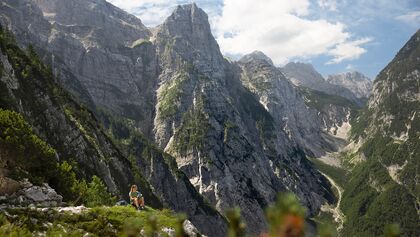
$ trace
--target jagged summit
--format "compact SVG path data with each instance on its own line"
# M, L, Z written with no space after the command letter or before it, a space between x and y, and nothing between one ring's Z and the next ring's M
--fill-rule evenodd
M194 3L191 4L179 5L173 12L164 22L161 27L168 31L167 33L176 36L181 36L185 37L200 34L204 37L211 35L211 31L210 26L208 21L208 17L206 13Z
M195 2L188 4L184 4L178 5L176 9L174 10L174 14L175 12L184 11L192 11L190 12L196 11L200 11L200 12L205 14L207 17L207 15L202 9L197 6Z
M284 74L290 81L297 86L304 87L323 92L332 95L336 95L344 97L357 104L361 105L365 102L359 100L359 98L349 89L344 86L334 84L329 82L318 72L315 69L311 64L298 62L291 62L283 67L281 69Z
M353 92L356 97L359 98L367 98L370 96L372 89L372 81L368 77L361 73L356 71L353 71L349 72L345 72L328 76L326 80L330 83L332 84L341 86L346 88Z
M282 68L282 72L292 81L292 83L298 86L304 86L309 88L318 89L319 85L325 84L325 80L321 74L316 71L312 64L299 62L291 62L287 64Z
M167 56L172 55L170 58L181 56L179 57L194 65L200 72L213 77L217 74L221 74L220 70L222 68L225 61L218 45L212 34L207 14L194 3L192 4L178 6L174 11L158 28L156 32L156 43L158 50L158 54ZM170 63L165 56L165 60L161 60L161 64ZM215 77L221 77L221 75Z
M370 81L371 79L363 74L363 73L353 70L355 71L351 71L343 72L339 73L330 75L327 77L327 81L331 79L333 79L334 76L338 76L342 77L347 80L354 81L364 81L368 80Z
M274 66L274 64L271 58L270 58L262 52L260 51L255 51L242 57L239 61L239 62L243 63L247 63L253 60L262 61L264 61Z
M308 70L315 70L315 69L312 64L308 63L300 62L291 62L287 63L284 67L285 68L300 68L300 69L304 68Z

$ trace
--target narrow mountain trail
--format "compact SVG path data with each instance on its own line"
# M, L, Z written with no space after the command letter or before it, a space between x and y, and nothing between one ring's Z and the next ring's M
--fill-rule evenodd
M339 232L343 227L345 217L343 213L341 212L340 207L342 196L343 189L342 191L342 189L331 177L320 171L320 173L328 179L328 180L337 191L338 193L338 199L337 203L335 207L330 206L332 205L327 204L321 207L322 210L328 212L332 213L334 220L334 221L338 223L337 231Z

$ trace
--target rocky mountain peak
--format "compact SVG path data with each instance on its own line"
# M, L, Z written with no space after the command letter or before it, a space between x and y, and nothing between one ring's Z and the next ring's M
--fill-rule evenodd
M312 72L318 74L319 74L315 69L312 64L308 63L298 62L290 62L284 66L285 69L290 70L303 70L308 72Z
M341 86L346 88L353 92L356 97L359 98L368 98L371 93L372 89L372 81L368 77L361 73L357 71L352 71L350 72L345 72L328 76L327 81L332 84Z
M330 74L327 78L327 81L332 82L336 81L337 80L345 80L352 81L356 82L356 81L360 82L365 81L371 81L369 77L366 76L360 72L356 71L347 71L349 72L344 72L331 75Z
M325 80L321 74L316 71L312 65L308 63L295 62L291 62L287 64L282 68L282 72L292 81L292 83L298 86L302 86L309 87L309 88L316 87L317 85L325 83Z
M181 5L177 7L171 15L167 18L163 24L158 27L155 37L159 55L163 56L162 63L171 63L174 58L180 57L188 63L193 65L199 72L209 77L214 77L221 78L223 73L221 71L225 62L215 39L212 34L207 14L194 3L193 4Z
M259 51L255 51L242 57L239 61L239 62L244 63L248 63L255 60L256 61L260 61L268 63L273 66L274 66L273 61L266 55L263 52Z
M348 88L342 85L338 84L333 84L328 81L318 72L315 69L311 64L298 62L291 62L284 66L281 70L286 77L294 84L297 86L310 88L310 89L323 92L332 95L337 95L345 98L356 103L357 104L361 105L365 102L359 100L359 98ZM368 91L368 89L365 90Z
M202 39L212 38L210 26L208 21L208 17L206 13L194 3L190 4L184 5L179 5L169 17L165 21L161 27L166 30L168 35L174 36L190 38L198 37Z
M350 72L346 72L345 74L349 76L350 76L350 78L355 80L360 81L370 80L371 79L360 72L358 71L352 71Z
M399 104L405 103L410 104L416 104L420 99L420 91L418 86L420 75L420 30L418 30L397 54L393 60L379 73L374 82L372 96L369 101L369 107L372 109L377 109L377 113L384 113L383 117L388 114L399 114L399 116L404 116L399 107L394 107L390 106L391 99ZM416 108L411 109L408 105L404 109L407 114L419 110ZM400 119L395 118L395 121L404 121L409 117L411 120L412 113L410 115ZM380 111L376 106L383 104L383 106Z

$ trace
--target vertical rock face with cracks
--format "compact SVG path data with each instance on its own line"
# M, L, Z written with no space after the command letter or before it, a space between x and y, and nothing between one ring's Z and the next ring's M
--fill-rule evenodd
M350 88L357 87L355 83L348 82L339 83L339 80L332 80L334 79L325 80L322 75L315 70L311 64L301 63L297 62L297 63L292 62L280 69L283 73L293 84L297 86L304 98L305 104L309 107L316 110L318 113L319 120L321 121L321 128L338 139L346 139L350 126L349 124L350 118L355 109L362 107L366 102L366 97L358 97L355 92L353 92ZM335 139L332 142L339 147L344 141Z
M156 45L162 73L159 78L160 85L158 89L155 122L155 141L164 149L177 158L178 165L186 174L192 183L217 209L222 210L234 206L240 206L245 219L248 223L249 229L257 232L265 227L263 208L273 201L277 192L289 190L296 192L313 214L329 194L325 187L322 179L305 160L303 152L288 136L274 118L259 101L258 97L241 83L241 68L224 60L211 33L206 14L194 4L179 7L159 28L156 34ZM289 88L294 94L293 88Z
M144 133L149 135L151 131L148 125L152 124L153 118L154 85L157 72L154 46L149 42L150 31L143 25L139 19L102 0L93 1L73 0L68 1L56 0L47 0L27 1L23 0L13 1L6 0L1 2L0 8L2 13L0 19L0 23L13 30L22 45L33 44L48 63L52 65L65 87L86 102L98 107L105 107L112 110L117 114L126 116L136 121L139 127Z
M323 155L325 151L334 150L333 139L321 129L325 126L316 111L307 107L302 96L297 89L285 77L278 68L273 65L270 59L261 52L258 51L245 56L238 62L242 69L242 73L241 80L246 87L257 95L260 102L271 115L277 124L297 146L301 147L308 155L317 156Z

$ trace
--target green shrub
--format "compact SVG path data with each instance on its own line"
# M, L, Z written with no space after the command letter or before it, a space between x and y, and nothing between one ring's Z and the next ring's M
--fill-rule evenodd
M186 72L182 72L178 77L172 79L172 80L165 83L160 90L158 104L159 112L159 116L163 119L170 117L176 113L178 108L179 101L183 95L183 91L182 88L185 82L189 80L189 76Z
M92 180L87 186L86 194L85 194L84 198L86 206L90 206L90 207L106 205L112 205L115 203L116 199L108 192L107 188L99 177L95 176L93 176Z
M8 168L11 172L11 177L17 180L27 178L35 184L48 183L59 193L64 196L64 200L77 203L84 203L89 206L102 205L110 205L115 201L102 182L98 177L94 176L89 184L82 180L78 180L75 173L71 164L65 161L60 164L56 159L56 151L45 142L35 135L31 127L24 119L22 115L13 111L0 109L0 151L3 157L7 158Z
M304 236L304 222L305 211L304 207L300 204L297 198L294 194L290 193L284 193L278 195L277 202L266 210L268 225L269 223L269 236L275 237L276 236L288 236L288 234L293 234L290 236Z
M176 143L175 141L177 151L184 155L188 151L192 149L197 149L199 150L203 148L204 142L206 136L210 125L207 118L202 109L199 108L195 109L192 108L184 114L183 118L183 122L176 132L175 135Z
M50 178L54 177L56 168L55 150L33 133L31 126L25 121L22 115L13 111L0 109L0 151L8 162L12 173L11 176L16 179L28 178L33 182L37 184L44 182L48 182Z
M245 231L246 226L244 222L242 220L240 214L240 209L238 208L233 208L235 209L231 209L226 212L226 217L228 218L229 224L228 232L227 236L230 237L244 237L246 232Z

